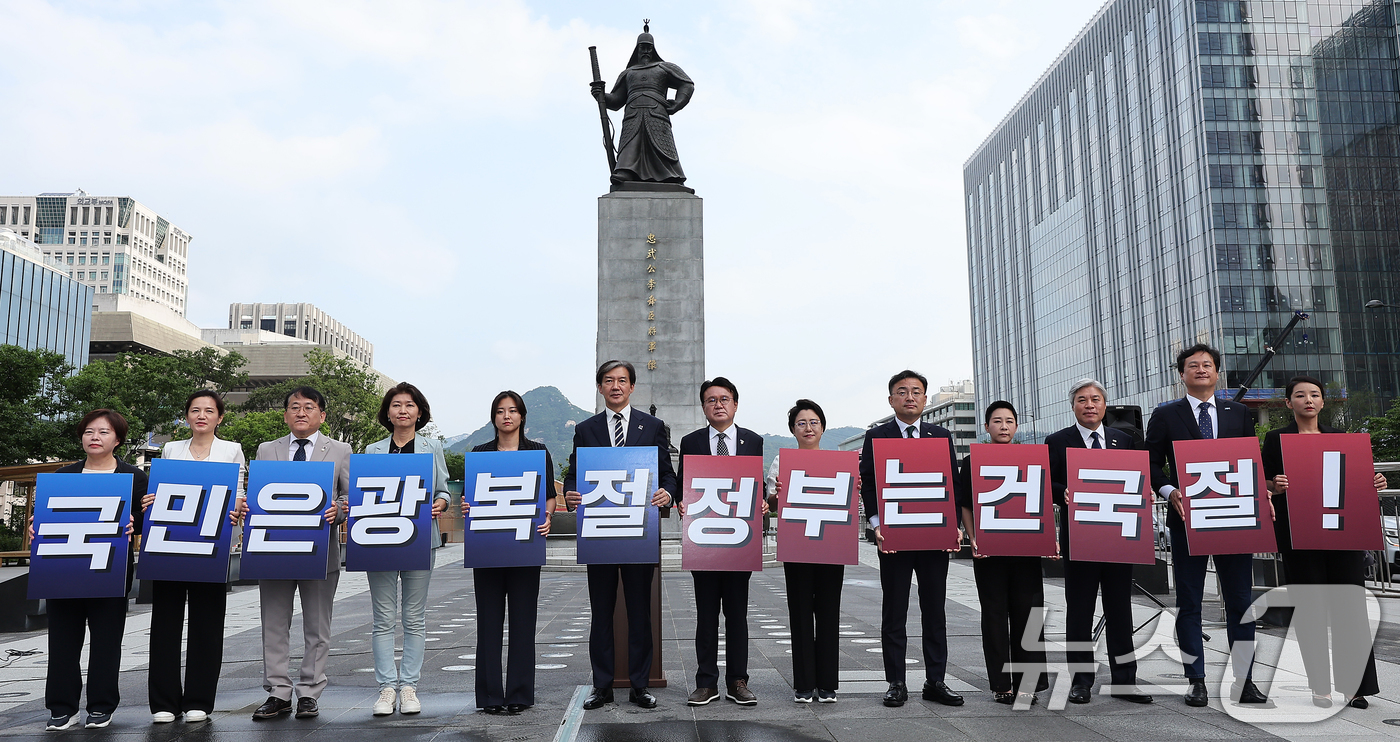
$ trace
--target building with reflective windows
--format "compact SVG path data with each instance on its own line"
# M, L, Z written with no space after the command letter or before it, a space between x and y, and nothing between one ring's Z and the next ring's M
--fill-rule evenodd
M63 354L70 365L79 369L88 363L93 289L69 278L64 268L44 262L41 248L7 228L0 228L0 344L14 345L29 349L43 348Z
M1345 391L1355 405L1378 411L1400 392L1400 309L1365 310L1368 299L1400 305L1400 148L1396 7L1392 1L1114 0L1102 8L964 165L975 381L979 402L1007 398L1032 416L1037 439L1073 422L1067 388L1074 379L1094 376L1107 386L1113 404L1135 404L1147 411L1184 393L1174 368L1175 352L1199 339L1222 349L1226 387L1237 388L1296 310L1310 314L1254 385L1257 398L1273 396L1292 374L1309 373Z

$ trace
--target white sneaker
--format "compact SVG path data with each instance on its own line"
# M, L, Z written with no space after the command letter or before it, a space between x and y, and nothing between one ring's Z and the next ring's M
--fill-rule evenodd
M421 703L416 695L416 688L413 686L405 686L400 689L400 707L399 709L401 714L416 714L421 712Z
M152 715L152 719L153 723L170 723L174 721L176 717L175 713L167 712L154 712Z
M202 710L188 710L184 715L186 723L194 723L203 722L208 719L208 713Z
M378 716L394 714L395 707L396 693L394 688L385 688L380 691L379 696L373 706L373 715Z

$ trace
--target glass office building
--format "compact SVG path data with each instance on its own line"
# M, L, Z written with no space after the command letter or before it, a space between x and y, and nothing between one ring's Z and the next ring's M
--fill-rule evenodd
M1036 438L1073 423L1067 397L1071 381L1092 376L1107 385L1111 403L1140 405L1145 412L1184 393L1174 367L1176 351L1199 340L1223 350L1226 385L1237 388L1295 311L1309 314L1254 386L1256 399L1276 395L1292 374L1311 373L1377 412L1400 392L1400 309L1364 309L1368 299L1400 305L1400 97L1397 91L1397 8L1392 1L1116 0L1104 6L964 165L975 382L979 403L1008 398L1029 413Z
M80 368L88 363L94 289L71 278L63 268L45 263L40 248L9 229L0 228L0 344L16 345L28 349L44 348L63 354L71 366Z

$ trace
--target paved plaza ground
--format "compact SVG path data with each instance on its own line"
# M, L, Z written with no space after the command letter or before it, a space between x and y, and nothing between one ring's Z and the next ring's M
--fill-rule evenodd
M726 740L839 740L843 742L881 742L885 740L1117 740L1400 739L1400 630L1391 599L1382 599L1383 621L1377 649L1382 693L1367 711L1350 709L1317 723L1278 723L1299 708L1310 707L1307 686L1299 676L1279 670L1269 689L1279 708L1265 712L1270 722L1249 723L1229 716L1216 698L1208 709L1188 709L1179 699L1184 690L1180 666L1158 653L1140 664L1139 677L1158 702L1144 707L1097 695L1090 705L1063 707L1067 684L1057 684L1040 706L1021 711L994 703L987 688L980 641L978 602L970 562L955 559L950 569L948 611L950 658L947 682L968 700L955 709L917 699L922 676L917 603L911 607L910 702L901 709L884 708L879 701L885 689L879 645L880 595L876 553L862 543L861 564L847 568L842 604L841 685L838 704L793 704L785 587L780 566L755 575L750 586L750 684L760 703L748 709L721 700L699 709L685 706L685 699L694 686L694 618L692 578L685 572L664 572L664 666L669 686L655 690L660 706L647 712L625 702L586 713L579 708L590 679L587 645L589 614L584 572L545 571L542 580L537 640L537 706L518 716L498 717L477 713L474 702L475 618L471 571L461 568L460 545L440 549L430 592L427 655L419 690L424 712L415 716L372 717L370 708L377 693L372 671L369 597L364 574L345 573L338 589L327 687L317 719L253 722L249 715L264 699L256 587L239 587L230 595L225 658L217 709L208 723L152 725L146 699L149 606L134 606L128 618L121 686L124 700L109 729L44 733L44 653L5 659L6 650L45 649L45 633L0 634L0 736L5 739L84 738L262 742L349 742L392 739L522 742L537 740ZM1046 580L1050 640L1063 639L1063 592L1060 580ZM1216 626L1207 656L1208 672L1217 678L1225 669L1224 631ZM1281 631L1263 632L1261 655L1277 657ZM1141 624L1156 608L1143 597L1134 609ZM1206 605L1206 620L1220 618L1216 602ZM1275 670L1266 664L1255 676L1267 680ZM293 647L300 647L299 630L294 630Z

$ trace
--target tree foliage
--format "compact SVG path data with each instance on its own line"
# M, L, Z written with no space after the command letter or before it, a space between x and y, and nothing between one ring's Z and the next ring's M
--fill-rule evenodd
M376 421L382 394L378 376L365 365L345 357L337 356L322 348L314 348L305 354L309 369L308 375L260 388L251 393L243 408L246 412L276 411L280 417L286 396L296 387L309 386L321 392L327 400L325 431L327 435L351 445L353 451L360 452L370 443L384 437L387 431Z
M15 345L0 345L0 432L0 465L13 465L53 459L71 459L80 457L80 446L68 427L69 415L64 382L72 370L62 354L43 349L30 351Z

